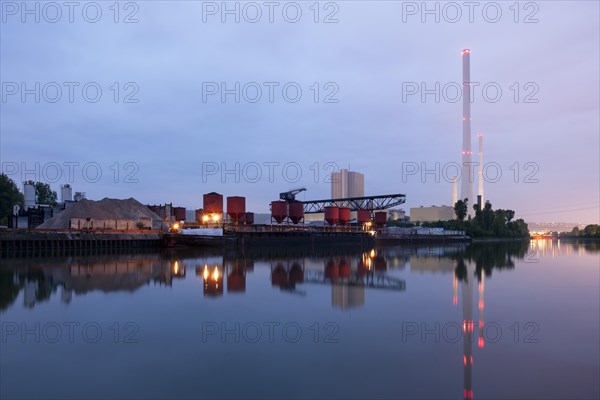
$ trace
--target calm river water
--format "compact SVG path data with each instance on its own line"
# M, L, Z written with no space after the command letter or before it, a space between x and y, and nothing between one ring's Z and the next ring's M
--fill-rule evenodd
M600 398L600 306L599 296L600 244L557 241L539 241L528 243L493 243L439 247L410 247L247 250L243 253L188 251L107 255L0 259L0 317L1 321L0 398L515 398Z

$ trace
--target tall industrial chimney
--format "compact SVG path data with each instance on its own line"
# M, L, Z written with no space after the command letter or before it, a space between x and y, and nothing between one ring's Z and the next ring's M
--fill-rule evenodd
M483 134L479 132L478 136L479 146L479 154L478 177L478 194L481 198L482 204L485 204L484 194L484 190L483 167Z
M465 48L462 52L463 70L463 134L462 157L461 186L461 199L468 198L468 209L471 210L473 205L473 182L474 178L471 173L472 167L471 132L471 98L470 75L470 50Z

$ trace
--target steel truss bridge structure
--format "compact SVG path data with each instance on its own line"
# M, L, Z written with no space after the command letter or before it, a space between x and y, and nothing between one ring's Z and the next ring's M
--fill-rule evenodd
M305 201L301 202L304 206L304 214L317 213L323 213L325 207L333 206L350 208L351 211L364 210L382 210L391 208L405 203L406 196L403 194L391 194L385 195L360 197L333 199Z
M377 274L369 273L363 277L353 274L348 279L341 279L337 282L333 282L325 276L324 272L318 271L306 271L305 274L303 283L308 284L326 284L343 285L353 287L360 287L376 289L382 289L400 291L404 291L406 288L406 284L404 280L388 276L384 274Z

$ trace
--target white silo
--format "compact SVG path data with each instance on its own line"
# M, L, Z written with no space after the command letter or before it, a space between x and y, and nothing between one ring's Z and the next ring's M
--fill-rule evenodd
M24 182L24 209L26 210L29 208L35 208L36 206L36 202L35 185L33 181L28 181Z
M72 201L73 197L72 196L72 189L70 185L69 184L65 184L61 186L61 202L64 203L67 201Z

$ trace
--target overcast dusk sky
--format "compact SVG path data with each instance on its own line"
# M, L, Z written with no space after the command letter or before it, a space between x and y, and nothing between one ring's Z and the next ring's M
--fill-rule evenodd
M121 2L117 16L112 2L96 2L103 15L96 19L96 6L78 2L69 21L69 8L61 6L62 16L44 3L27 2L32 9L38 4L41 20L23 12L21 2L2 2L0 66L2 85L0 155L3 171L20 184L23 178L46 181L56 190L69 181L67 165L72 165L74 191L84 191L90 199L133 197L144 203L172 203L192 209L202 207L202 194L211 191L247 197L248 211L265 212L281 191L305 185L301 200L328 198L330 189L325 176L335 168L348 168L365 173L365 194L406 193L405 207L451 204L452 186L446 179L453 163L460 162L462 135L462 103L451 90L462 82L461 50L471 48L471 81L479 83L472 106L474 162L477 154L477 132L484 133L484 161L491 164L484 194L496 208L511 208L528 221L599 223L600 158L599 5L598 1L555 1L478 3L470 23L467 7L458 2L463 17L453 24L456 12L445 3L427 2L429 8L439 7L440 15L421 14L422 3L386 1L279 2L270 10L264 3L226 2L228 8L240 7L240 20L221 12L224 3L185 1ZM414 85L432 90L422 100L421 93L411 94ZM436 170L440 172L408 174L416 167ZM58 180L53 169L57 164L64 167ZM221 83L231 90L223 99ZM221 176L222 167L234 171L239 170Z

